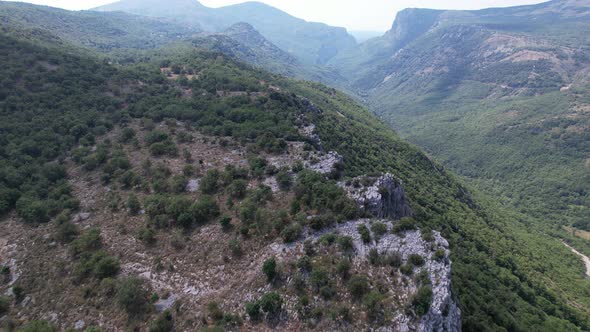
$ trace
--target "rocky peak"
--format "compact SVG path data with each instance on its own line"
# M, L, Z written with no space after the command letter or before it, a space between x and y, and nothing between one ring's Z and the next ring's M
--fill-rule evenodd
M392 44L398 49L402 48L407 44L425 33L433 27L442 11L436 10L411 8L409 9L404 9L398 13L391 29L386 33L385 37L389 39Z
M425 314L418 319L408 311L399 311L394 313L390 323L380 327L377 331L383 332L404 331L416 331L425 332L438 331L461 332L461 312L453 298L451 286L451 261L448 241L441 236L439 232L432 232L432 240L428 241L424 240L420 230L407 231L402 234L396 234L391 231L394 225L386 220L359 219L337 225L320 233L310 235L302 241L291 245L279 244L274 244L273 249L276 255L282 260L292 256L301 257L305 241L313 243L319 241L323 235L330 233L352 238L353 247L352 264L356 266L361 266L368 260L371 251L375 250L381 255L399 255L403 263L407 263L411 256L419 255L426 262L420 267L415 268L414 274L425 273L428 277L428 283L432 290L432 297L429 309ZM390 281L390 287L399 297L406 306L421 285L415 278L407 279L398 273ZM363 226L370 230L373 222L383 222L388 226L388 233L378 238L371 230L371 242L365 243L362 239L358 229ZM374 269L370 273L378 273Z
M391 174L387 173L379 177L362 177L356 178L349 182L341 184L352 198L356 201L362 211L375 217L380 218L386 218L396 220L413 215L412 211L406 198L404 189L400 180L398 180Z

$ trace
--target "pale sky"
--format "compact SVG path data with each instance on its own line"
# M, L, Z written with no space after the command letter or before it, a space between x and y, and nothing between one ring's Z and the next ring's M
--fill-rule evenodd
M366 30L383 32L389 29L395 17L396 12L402 9L411 7L441 9L477 9L493 7L503 7L538 3L545 2L541 0L258 0L285 11L292 15L309 21L322 22L330 25L345 27L349 30ZM116 0L31 0L27 2L74 10L89 9L103 4L112 3ZM217 7L244 2L244 0L200 0L202 4L211 7Z

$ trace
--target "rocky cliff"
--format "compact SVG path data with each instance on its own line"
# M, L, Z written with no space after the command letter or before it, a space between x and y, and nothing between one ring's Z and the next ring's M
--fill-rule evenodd
M411 209L406 199L403 187L400 181L390 174L386 174L379 177L364 177L356 178L348 183L341 183L348 193L350 197L356 201L362 211L375 217L380 218L386 218L396 220L413 215Z

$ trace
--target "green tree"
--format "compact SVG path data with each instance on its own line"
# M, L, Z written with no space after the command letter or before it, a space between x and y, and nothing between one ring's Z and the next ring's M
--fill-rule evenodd
M268 282L272 282L276 277L278 273L277 270L277 265L275 257L267 259L263 264L262 269L262 270L266 277Z

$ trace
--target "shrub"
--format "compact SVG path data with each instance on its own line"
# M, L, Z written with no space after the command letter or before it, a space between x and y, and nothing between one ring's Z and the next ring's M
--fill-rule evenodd
M336 242L337 237L336 234L332 233L327 233L329 234L322 235L319 240L320 243L327 246L331 245L335 242Z
M170 156L174 156L178 155L178 149L174 142L170 140L166 140L166 141L154 143L155 144L150 145L149 150L152 155L157 157L160 156L168 155Z
M170 188L172 192L177 194L184 193L188 184L188 180L185 176L181 175L177 175L173 177L171 181Z
M252 302L246 303L245 308L247 315L249 316L252 321L258 321L260 318L260 309L261 309L259 300L254 302Z
M132 193L133 194L130 194L126 204L130 215L136 215L140 212L141 208L141 205L136 195Z
M446 257L446 253L444 249L440 248L435 251L434 256L437 261L441 261Z
M409 276L413 274L413 270L414 268L412 264L405 264L400 267L401 274L402 273L405 275Z
M285 228L281 233L282 240L286 243L291 243L299 239L303 231L303 229L299 224L295 223L293 223Z
M169 138L167 134L161 131L156 130L152 130L154 131L151 131L145 135L144 139L148 146L158 142L162 142Z
M376 222L371 225L371 229L373 233L375 236L375 240L377 241L385 234L386 234L388 229L386 224L380 222Z
M109 255L103 251L98 251L91 255L87 257L83 257L80 262L76 266L75 271L78 276L83 278L91 275L100 280L106 278L115 276L118 272L120 267L119 261L115 258Z
M297 263L297 267L303 271L306 272L310 271L312 267L311 259L309 256L305 255L300 258Z
M90 326L84 331L87 332L101 332L104 331L99 328L95 326Z
M421 255L417 254L411 254L408 258L409 263L410 263L415 266L421 266L425 264L425 260L424 259Z
M320 297L321 295L324 299L328 300L332 298L336 295L336 291L334 288L332 283L328 283L328 285L321 287L319 291Z
M348 278L351 267L350 259L344 258L337 263L336 270L339 275L344 279Z
M204 194L210 195L216 193L218 189L219 185L220 172L215 169L211 169L213 170L209 170L201 180L199 185L200 191Z
M228 245L233 255L238 256L239 256L242 254L242 250L240 241L239 240L234 238L230 240Z
M383 258L384 264L396 268L401 266L402 262L402 257L399 253L395 252L396 253L390 253L386 254Z
M311 284L318 290L329 283L329 276L328 272L320 268L316 268L318 269L313 269L311 273L310 280Z
M361 240L365 243L370 243L371 241L371 236L369 230L364 224L361 224L357 226L357 230L361 237Z
M366 294L370 291L368 280L365 276L356 275L356 276L351 277L347 285L347 287L353 298L358 300L362 298Z
M150 196L145 200L144 205L146 213L149 217L154 217L160 215L166 214L167 207L169 204L167 197L163 195L159 194L160 195L154 195Z
M10 307L10 301L7 297L1 296L0 297L0 316L2 316L9 311Z
M115 299L120 308L124 310L131 315L138 315L146 310L148 301L148 294L144 287L144 280L137 278L131 277L121 280L118 285Z
M58 330L57 328L50 323L46 321L31 321L17 331L22 332L57 332Z
M119 177L119 182L123 187L124 188L128 189L133 187L140 183L140 178L133 171L129 170L122 174L120 178Z
M280 189L284 191L288 191L290 188L292 184L292 178L291 176L286 169L282 169L277 173L276 178L277 182Z
M25 222L32 223L44 223L50 221L49 214L49 209L46 203L42 201L27 197L21 197L16 203L16 209L18 214Z
M232 182L227 189L228 194L233 198L237 198L239 199L243 198L246 194L248 183L246 180L241 179L237 179L232 181Z
M76 256L85 253L100 249L102 242L101 244L100 230L96 228L89 230L85 232L71 243L70 249L73 255Z
M374 320L380 316L382 309L382 304L384 297L383 295L375 291L373 291L364 296L363 301L369 319Z
M265 170L268 164L265 158L252 158L248 160L250 166L250 170L253 177L259 178L263 176L265 174Z
M220 321L223 317L223 313L219 306L220 305L216 302L209 302L207 306L207 310L209 314L209 315L215 322Z
M343 252L349 252L353 250L354 248L353 238L349 236L340 236L342 237L338 237L337 241L340 247Z
M149 245L153 245L156 241L155 232L152 228L146 227L142 227L139 231L137 236L139 240L141 240L144 244Z
M414 230L416 229L416 222L413 218L409 217L404 217L394 224L392 228L393 233L399 234L405 231Z
M412 300L412 305L417 315L421 316L427 313L430 308L431 303L432 299L432 288L429 286L422 286L414 296Z
M0 266L0 284L2 283L6 283L10 281L11 275L10 267L8 266Z
M13 286L12 290L16 302L19 303L24 299L25 295L25 290L20 285L16 285L14 286Z
M435 240L435 239L434 235L431 229L425 229L427 228L423 229L422 228L421 236L424 241L429 242L434 242Z
M58 225L57 224L56 239L59 241L63 243L69 243L73 241L79 233L78 227L74 224L68 220Z
M277 274L277 265L275 257L268 259L263 263L262 270L266 277L268 282L271 282L276 278Z
M133 139L136 135L135 130L133 130L133 129L128 127L123 129L119 137L119 142L123 143L127 143Z
M376 248L372 248L369 250L368 259L369 263L376 266L379 265L381 265L381 256Z
M231 227L231 223L232 219L230 216L223 216L220 220L220 224L221 226L224 231L228 231Z
M282 300L279 294L275 292L264 294L260 300L260 308L261 308L263 312L267 313L270 315L274 315L278 313L281 309L282 305Z
M203 224L212 220L213 219L218 217L220 213L219 207L212 197L208 196L203 196L199 201L191 205L190 210L193 216L195 221L199 224Z

